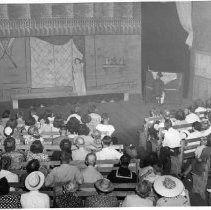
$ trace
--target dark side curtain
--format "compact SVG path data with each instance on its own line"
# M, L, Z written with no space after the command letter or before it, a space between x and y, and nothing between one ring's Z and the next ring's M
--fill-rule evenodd
M146 71L149 65L151 70L157 71L183 73L184 79L185 80L184 87L184 96L186 96L188 91L189 71L189 50L187 45L185 45L185 41L187 36L187 32L183 29L179 21L179 18L177 14L176 6L175 2L162 3L158 2L143 2L142 5L142 78L143 90L146 83Z
M84 55L85 55L85 38L84 36L76 35L78 36L74 35L76 36L40 36L35 38L38 38L51 44L56 45L63 45L70 41L72 39L74 43L80 52Z

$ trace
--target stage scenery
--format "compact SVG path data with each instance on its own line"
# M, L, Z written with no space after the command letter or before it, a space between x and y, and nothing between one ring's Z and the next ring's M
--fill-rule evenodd
M28 3L4 4L0 2L0 208L41 208L138 207L179 206L183 207L211 205L211 46L211 1L149 2L111 2L97 3L85 1L81 3Z

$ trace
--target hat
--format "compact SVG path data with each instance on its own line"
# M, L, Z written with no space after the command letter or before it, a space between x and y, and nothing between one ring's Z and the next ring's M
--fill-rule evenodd
M25 185L28 190L33 191L39 190L43 185L44 183L45 177L43 173L39 171L35 171L31 173L26 177L25 181Z
M96 180L95 187L102 192L110 192L114 190L114 186L112 182L109 180L105 178L98 180L97 182Z
M85 144L85 142L83 138L79 136L76 140L75 143L76 145L81 146Z
M168 175L164 175L166 176L161 176L156 179L154 183L154 188L157 193L164 197L175 197L179 195L183 192L184 188L183 182L178 179L178 178Z

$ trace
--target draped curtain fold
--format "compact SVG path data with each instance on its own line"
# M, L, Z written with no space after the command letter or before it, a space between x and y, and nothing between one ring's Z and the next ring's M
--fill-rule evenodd
M192 5L191 1L180 1L176 3L177 12L179 17L180 22L184 29L188 32L188 36L185 43L191 48L192 47L193 37L192 19L192 15L191 17L192 11Z
M85 51L85 40L84 36L76 35L78 36L40 36L35 38L37 38L47 42L54 45L63 45L67 43L72 39L78 50L82 53L84 59Z

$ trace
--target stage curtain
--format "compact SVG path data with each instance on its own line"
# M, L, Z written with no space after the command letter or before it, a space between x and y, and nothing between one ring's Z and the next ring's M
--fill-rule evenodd
M190 1L180 1L176 3L177 12L179 17L180 22L184 29L188 32L188 36L185 43L191 48L192 47L193 37L192 19L192 2Z
M40 37L35 37L37 38L54 45L63 45L67 43L72 39L74 43L77 48L82 54L83 55L85 55L85 40L84 36L38 36Z

